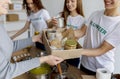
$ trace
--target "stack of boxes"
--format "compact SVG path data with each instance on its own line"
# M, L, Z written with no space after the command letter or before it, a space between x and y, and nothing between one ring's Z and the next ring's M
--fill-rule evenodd
M7 14L6 17L6 21L12 22L13 21L19 21L19 15L14 13L10 14ZM22 4L18 3L13 3L15 4L10 4L9 6L9 10L13 10L18 11L23 10Z

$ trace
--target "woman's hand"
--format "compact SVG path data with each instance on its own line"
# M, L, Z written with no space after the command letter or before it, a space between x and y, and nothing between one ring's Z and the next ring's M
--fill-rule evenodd
M7 14L8 12L7 7L8 9L8 4L12 3L11 2L11 0L0 0L0 15Z
M42 43L42 38L41 37L43 36L39 35L36 35L32 37L32 41L34 42L38 42Z
M40 57L40 63L46 63L53 66L53 65L57 65L59 63L63 61L63 59L59 57L51 55L47 55L49 56Z
M53 18L52 18L50 22L49 28L50 26L50 28L57 27L58 26L58 22L57 19Z

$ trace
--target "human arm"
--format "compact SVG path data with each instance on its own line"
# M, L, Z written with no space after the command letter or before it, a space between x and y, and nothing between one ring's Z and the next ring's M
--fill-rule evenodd
M7 58L6 60L6 55L5 57L4 52L0 51L0 79L12 79L12 78L22 74L34 68L39 66L40 64L39 58L36 58L29 60L21 62L11 63Z
M115 47L113 46L109 43L105 41L97 48L89 49L83 49L80 54L83 55L88 56L92 56L93 57L102 55L111 50Z
M40 62L43 63L49 63L47 64L54 66L52 65L56 65L64 60L64 59L61 58L56 56L50 55L46 56L40 57Z
M84 49L87 50L80 53L83 55L90 56L99 56L106 53L107 52L111 50L112 52L112 49L117 48L120 44L120 30L119 32L120 28L120 24L116 25L114 29L113 29L105 36L103 41L99 46L99 47L92 49L86 49L88 50ZM93 40L93 42L94 42L94 41ZM89 52L89 50L90 50L90 51ZM95 54L95 52L96 52L96 53ZM89 54L88 55L88 53L89 53Z
M86 33L87 26L84 24L81 28L74 31L75 37L78 39L84 36Z
M56 27L57 28L58 23L57 19L53 18L50 20L49 19L48 28L51 28Z
M42 11L44 12L42 14L43 18L47 24L48 28L49 28L50 25L51 27L51 18L48 11L44 9Z
M25 32L29 27L30 26L30 22L28 21L27 20L25 26L21 29L15 34L12 36L11 35L11 39L13 39Z
M3 53L3 52L0 51L0 59L1 57L0 62L0 79L9 79L7 78L11 79L24 73L30 70L39 66L41 65L39 64L45 63L45 62L51 65L55 65L63 61L64 60L58 57L54 56L52 56L52 55L39 58L34 58L29 60L13 63L12 63L6 59L6 58Z
M35 35L37 36L32 36L34 37L24 39L18 40L13 41L13 52L14 52L21 49L26 48L24 47L30 46L34 44L34 42L41 42L42 44L41 37L40 35Z

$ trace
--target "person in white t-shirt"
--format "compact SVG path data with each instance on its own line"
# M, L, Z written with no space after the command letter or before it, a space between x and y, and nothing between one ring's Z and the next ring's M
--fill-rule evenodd
M31 23L32 25L33 26L35 31L40 32L40 34L42 34L42 30L46 28L47 28L47 24L49 24L50 18L50 16L48 12L44 7L42 4L41 0L23 0L23 5L24 7L27 11L28 18L27 19L25 26L14 35L10 38L14 39L15 38L26 31L28 29L29 29Z
M85 35L84 46L83 44L83 49L80 53L82 56L81 63L81 67L80 69L88 74L93 75L97 74L96 73L96 69L100 68L104 68L108 69L112 74L114 70L114 55L116 48L120 43L120 13L119 9L120 5L120 0L104 0L105 10L99 11L94 12L90 17L86 23L86 25L85 23L86 28L75 31L75 36L79 38Z
M48 63L50 65L56 65L61 62L63 61L63 59L56 56L50 55L41 57L37 57L27 60L14 63L11 63L11 57L13 53L14 52L20 50L25 47L31 45L33 45L33 42L37 42L35 41L41 42L40 37L40 35L37 35L29 38L18 40L14 40L16 41L11 40L8 34L7 33L6 28L5 30L4 24L3 26L1 21L0 28L0 79L12 79L20 75L26 73L24 72L28 72L28 71L37 67L41 66L42 63ZM11 3L11 0L0 0L0 16L8 13L8 9L7 8L9 3Z
M64 23L66 24L64 24L67 29L71 28L71 26L74 30L81 29L84 24L85 21L84 16L82 5L82 0L65 0L64 4L64 8L63 13L62 11L58 17L63 17L64 19ZM68 63L74 66L78 67L79 63L80 58L79 60L79 58L74 58L76 59L71 59L67 60L67 64ZM58 22L56 18L52 18L51 24L52 23L51 25L53 26L57 26L58 24Z

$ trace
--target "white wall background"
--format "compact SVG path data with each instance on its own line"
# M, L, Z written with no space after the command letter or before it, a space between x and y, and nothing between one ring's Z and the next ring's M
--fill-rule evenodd
M51 16L55 16L60 12L64 9L63 8L64 0L42 0L43 3L45 7L49 12Z
M55 16L60 12L63 10L64 2L64 0L42 0L42 2L47 10L48 10L51 16ZM83 4L84 8L83 6L84 10L84 12L87 19L89 15L94 11L98 10L103 9L104 5L103 7L103 0L83 0Z
M85 17L88 18L89 17L91 13L97 10L100 10L104 8L103 1L104 0L83 0L83 2ZM64 3L63 5L64 1L65 0L42 0L43 3L46 8L49 12L51 16L56 16L58 13L62 11L63 7ZM118 49L115 54L115 69L114 73L120 73L120 69L119 64L120 66L120 58L119 60L120 54L120 48L119 50L120 46L119 45Z

